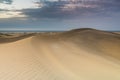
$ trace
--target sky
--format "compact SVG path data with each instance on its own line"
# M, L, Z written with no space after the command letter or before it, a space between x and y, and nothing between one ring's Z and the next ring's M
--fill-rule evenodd
M0 0L0 30L38 30L42 31L49 30L57 30L57 31L74 29L81 28L93 28L103 30L115 30L120 31L120 0Z

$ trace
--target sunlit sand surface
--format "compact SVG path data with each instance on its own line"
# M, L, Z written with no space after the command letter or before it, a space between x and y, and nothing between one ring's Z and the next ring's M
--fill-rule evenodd
M0 80L120 80L120 36L119 34L95 30L93 29L82 29L78 30L73 30L68 32L58 33L41 33L32 35L27 37L23 39L16 37L18 38L10 38L11 40L8 39L6 43L3 40L0 46Z

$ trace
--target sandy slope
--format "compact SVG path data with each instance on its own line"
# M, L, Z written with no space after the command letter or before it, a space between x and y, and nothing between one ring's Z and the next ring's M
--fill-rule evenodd
M90 33L95 31L93 30L81 30L83 31L82 33L79 29L78 31L74 31L61 34L57 34L57 36L52 34L42 35L38 34L34 36L14 42L5 44L0 44L0 80L120 80L120 55L119 57L120 50L119 52L120 47L119 43L120 39L119 40L119 35L116 36L115 34L107 33L108 32ZM101 34L102 39L95 38L95 36L99 34ZM85 38L89 36L91 36L91 38ZM109 49L105 47L109 47L111 49ZM112 40L114 44L111 43ZM87 32L88 33L90 34L88 36ZM75 34L77 33L78 35ZM81 35L82 37L79 36ZM117 50L119 51L114 51Z

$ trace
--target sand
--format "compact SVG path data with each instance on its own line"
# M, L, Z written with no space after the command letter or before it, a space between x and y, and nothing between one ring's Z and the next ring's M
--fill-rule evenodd
M120 34L120 32L116 32L114 33Z
M100 40L98 38L94 38L92 33L90 32L96 32L93 34L97 35L96 30L92 30L86 29L88 30L82 30L75 31L59 34L48 34L47 32L47 35L43 34L36 34L36 35L19 40L16 39L16 41L8 43L0 44L0 80L120 80L120 50L120 46L119 44L120 40L119 35L114 34L106 32L102 33L104 32L98 31L102 36L103 38L99 41L97 40ZM87 35L92 37L89 39L84 37ZM104 37L108 38L106 40L103 36L103 35L107 35ZM76 31L77 33L79 35L76 35ZM86 34L88 33L92 35L90 35ZM112 40L114 44L111 43ZM77 36L73 36L73 34L75 35ZM92 40L91 39L94 39L94 41ZM94 42L98 41L97 43ZM84 35L81 34L85 33L84 34ZM103 41L104 45L102 43ZM110 37L105 37L108 36ZM91 42L93 41L94 43Z

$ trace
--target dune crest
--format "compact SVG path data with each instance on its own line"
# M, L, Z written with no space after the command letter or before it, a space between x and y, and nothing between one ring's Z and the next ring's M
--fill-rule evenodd
M22 40L17 40L19 36L15 38L11 38L7 39L7 43L4 42L4 44L0 44L0 79L3 80L120 80L120 35L115 33L96 30L94 29L85 28L83 29L79 29L73 30L66 32L61 32L37 33L33 35L33 34L24 39L20 38ZM6 39L7 38L2 38L2 39Z

